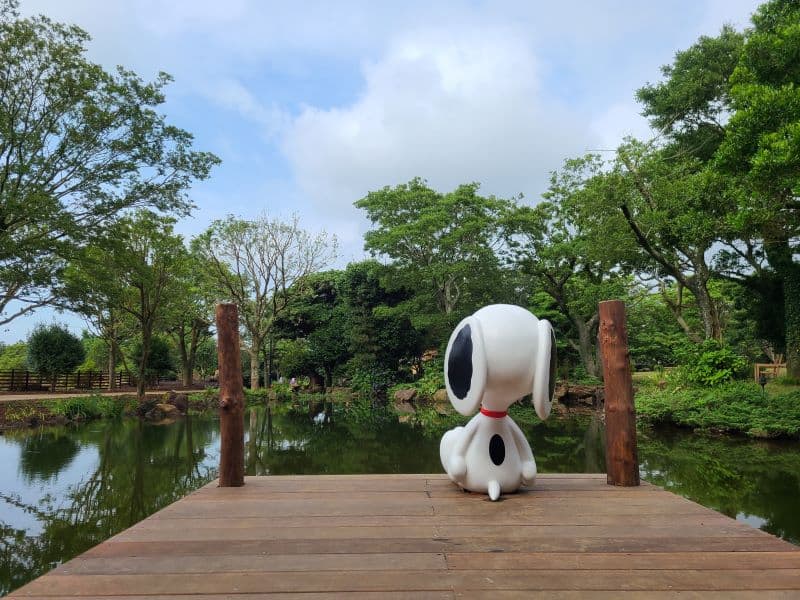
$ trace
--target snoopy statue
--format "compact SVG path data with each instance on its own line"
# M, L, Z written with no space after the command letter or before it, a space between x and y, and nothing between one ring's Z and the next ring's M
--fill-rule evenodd
M533 482L537 469L532 451L521 429L507 414L508 407L530 393L538 416L544 421L550 414L555 382L556 350L552 326L548 321L539 319L526 309L514 305L496 304L484 307L461 321L450 335L446 351L444 370L447 394L452 405L461 415L470 416L480 407L480 411L464 426L447 431L440 442L440 458L449 478L465 490L488 494L492 501L497 500L501 493L511 493Z

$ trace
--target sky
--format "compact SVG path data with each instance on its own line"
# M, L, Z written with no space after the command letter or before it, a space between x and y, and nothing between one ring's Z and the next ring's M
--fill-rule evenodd
M21 0L21 11L81 26L91 35L88 58L110 69L122 64L150 81L162 70L175 77L162 110L169 122L194 133L196 149L213 152L223 160L208 180L196 183L188 194L197 207L191 217L181 220L176 229L188 239L224 216L288 218L297 213L303 228L337 235L341 251L335 267L366 257L362 238L370 223L352 204L372 190L422 177L438 191L450 191L461 183L480 182L482 194L506 197L522 195L525 202L536 203L547 187L550 173L567 159L593 151L614 149L627 134L645 138L652 135L633 96L637 87L660 80L660 67L703 35L715 35L725 23L744 29L759 2L751 0L675 0L668 2L625 0L495 1L336 1L277 2L257 0ZM24 339L37 323L63 322L78 335L86 325L78 316L44 309L0 329L0 341L9 343Z

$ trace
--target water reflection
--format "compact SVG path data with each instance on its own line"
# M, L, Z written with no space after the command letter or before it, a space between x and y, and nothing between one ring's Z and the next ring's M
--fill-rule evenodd
M137 420L99 421L79 426L12 432L0 437L0 593L4 594L56 565L84 551L213 479L219 454L218 423L215 419L194 417L161 426L145 424ZM669 430L641 432L638 443L643 478L796 543L800 542L800 443L781 444L714 438ZM352 422L325 404L304 415L281 414L261 408L246 411L246 471L248 475L441 472L438 455L439 431L416 428L391 421L376 425ZM533 448L540 472L604 472L604 424L594 416L521 425Z
M0 491L0 531L3 541L0 551L0 591L4 594L71 557L80 553L126 528L213 478L216 460L207 462L207 454L214 446L217 428L213 421L186 419L169 426L160 427L147 425L137 420L110 421L69 428L63 427L31 432L9 432L1 439L0 458L2 462L3 485ZM14 452L14 444L19 446L17 473L6 459Z
M640 469L643 477L647 480L725 514L758 527L796 544L800 543L800 445L796 442L754 441L736 438L701 436L678 430L661 430L640 433L639 442Z

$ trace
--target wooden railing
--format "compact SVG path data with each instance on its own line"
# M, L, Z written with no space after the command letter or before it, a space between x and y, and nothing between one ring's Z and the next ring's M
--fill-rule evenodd
M41 391L50 392L78 390L109 389L109 378L108 373L97 371L83 371L61 374L54 377L37 372L11 369L11 370L0 371L0 391L21 392ZM120 372L115 375L115 387L122 387L135 385L135 381L131 373L125 372Z
M786 374L786 363L756 363L754 367L754 374L755 382L759 384L762 373L766 376L774 378Z

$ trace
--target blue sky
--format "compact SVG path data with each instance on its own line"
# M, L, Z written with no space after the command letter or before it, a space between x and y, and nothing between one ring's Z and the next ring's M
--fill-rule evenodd
M196 184L190 194L197 207L192 217L180 221L177 231L190 238L227 213L249 218L264 213L276 218L298 213L304 228L337 234L340 242L339 265L364 257L361 239L369 224L351 204L369 191L422 176L438 189L448 190L463 182L479 181L484 193L505 196L521 194L533 204L546 188L549 174L566 159L595 149L614 148L624 135L650 135L633 97L636 87L659 80L660 67L702 35L715 35L725 22L743 29L759 2L744 0L611 1L405 2L272 2L249 0L22 0L22 13L41 13L59 21L78 24L92 35L89 58L110 68L120 63L150 80L161 70L174 76L163 110L171 122L194 133L197 148L214 152L224 161L208 181ZM59 321L78 333L85 325L77 316L42 310L29 317L17 319L0 331L0 342L24 339L36 323Z

